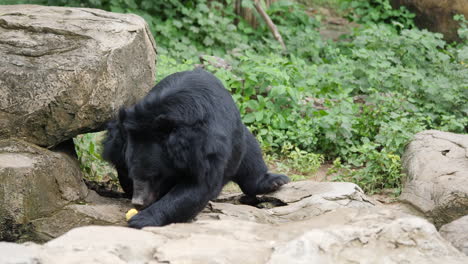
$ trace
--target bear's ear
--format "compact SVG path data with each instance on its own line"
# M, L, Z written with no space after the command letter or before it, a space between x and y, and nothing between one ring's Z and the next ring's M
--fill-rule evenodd
M177 122L174 120L170 119L167 115L161 114L154 119L152 124L152 128L157 131L166 134L170 134L172 131L176 126Z
M126 118L127 114L125 108L121 107L123 108L120 108L118 114L118 118L117 118L119 123L122 124Z
M117 120L112 120L114 121L109 122L107 128L107 134L103 142L103 150L102 155L103 159L110 162L115 166L124 166L125 162L125 154L124 154L126 143L126 139L125 132Z

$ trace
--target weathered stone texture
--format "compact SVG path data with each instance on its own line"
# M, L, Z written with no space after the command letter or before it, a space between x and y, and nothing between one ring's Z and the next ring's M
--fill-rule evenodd
M130 104L142 97L151 89L155 80L155 44L147 25L141 17L129 14L117 14L95 9L38 6L30 5L0 6L0 139L15 137L41 146L50 147L81 133L98 129L113 116L120 106Z
M403 168L407 175L400 199L411 204L420 210L439 227L460 217L468 214L468 135L457 134L432 130L422 132L417 134L407 147L402 158Z

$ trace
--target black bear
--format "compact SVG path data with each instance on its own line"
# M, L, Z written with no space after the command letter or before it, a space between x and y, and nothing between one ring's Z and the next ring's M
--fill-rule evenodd
M246 195L250 196L275 191L290 180L287 176L268 172L257 140L242 122L239 112L230 94L215 76L201 69L176 73L165 78L154 87L141 101L126 109L120 109L117 119L109 123L107 137L104 141L103 157L116 167L122 188L130 196L135 207L142 210L129 221L129 226L137 228L148 226L160 226L177 222L186 222L194 217L205 207L209 200L216 198L224 185L230 181L235 181Z

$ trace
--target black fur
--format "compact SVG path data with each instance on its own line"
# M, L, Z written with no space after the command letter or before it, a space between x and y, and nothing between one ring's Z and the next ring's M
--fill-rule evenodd
M117 168L120 182L124 190L129 196L133 196L132 202L142 210L129 221L130 227L141 228L147 226L160 226L177 222L185 222L193 218L205 207L209 200L217 197L224 185L231 180L238 183L244 193L251 196L276 190L282 185L290 181L286 175L268 173L259 145L255 138L241 121L239 112L230 94L216 77L198 68L197 70L172 74L164 79L151 90L149 94L136 104L126 109L121 109L118 118L109 124L107 137L104 143L104 158Z

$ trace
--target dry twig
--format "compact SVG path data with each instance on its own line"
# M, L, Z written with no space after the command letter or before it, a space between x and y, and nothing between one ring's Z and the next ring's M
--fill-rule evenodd
M280 43L284 51L286 51L286 47L282 38L276 26L273 22L269 16L263 9L259 0L255 0L254 3L256 9L265 21L276 40Z

